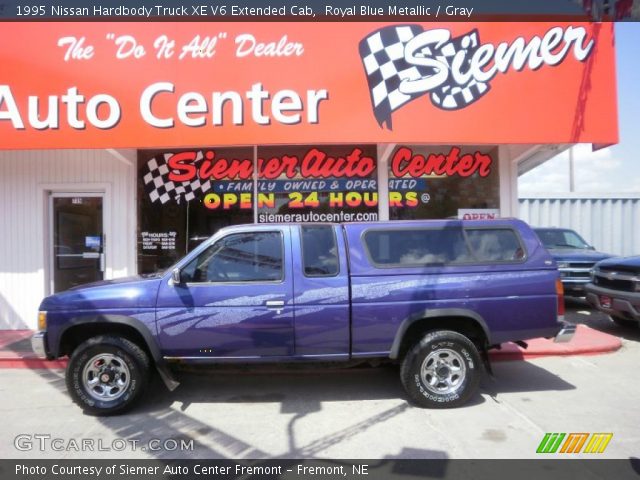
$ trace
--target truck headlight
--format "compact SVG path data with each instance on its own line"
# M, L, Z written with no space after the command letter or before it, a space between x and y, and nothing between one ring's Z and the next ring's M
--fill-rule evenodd
M557 267L560 268L569 268L569 263L567 262L557 262Z
M47 327L47 312L45 311L39 311L38 314L38 330L41 331L45 331Z

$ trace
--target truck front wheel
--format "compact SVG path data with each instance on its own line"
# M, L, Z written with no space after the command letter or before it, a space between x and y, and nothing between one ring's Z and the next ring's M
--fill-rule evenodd
M448 408L460 406L467 402L477 391L481 375L481 361L479 353L473 342L463 335L453 331L440 330L428 333L408 351L402 362L400 373L403 385L411 400L417 405L428 408Z
M66 386L73 400L87 413L94 415L110 415L126 411L139 399L145 389L149 375L149 359L145 351L132 341L118 336L101 335L86 340L73 351L66 372Z

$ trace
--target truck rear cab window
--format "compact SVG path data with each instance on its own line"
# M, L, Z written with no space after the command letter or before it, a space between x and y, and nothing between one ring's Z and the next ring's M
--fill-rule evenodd
M467 245L461 228L440 228L438 229L413 229L369 231L364 236L365 245L374 264L384 266L420 266L432 264L443 264L468 262L473 260L469 253Z
M364 242L370 258L375 265L384 266L416 267L428 265L437 265L471 263L512 262L520 262L525 258L524 250L517 235L511 228L465 228L463 233L463 228L446 227L435 229L412 229L369 231L365 233Z
M303 265L305 277L328 277L337 275L339 272L339 264L336 238L334 228L330 226L323 226L311 225L311 226L301 226L302 241Z
M283 279L283 244L282 235L278 232L253 232L245 233L231 234L219 240L206 249L186 266L181 272L183 279L186 283L225 282L233 283L242 282L277 281Z
M466 228L465 231L471 248L478 261L483 262L518 262L524 259L525 255L524 249L517 235L512 229L504 228L486 228L476 229Z

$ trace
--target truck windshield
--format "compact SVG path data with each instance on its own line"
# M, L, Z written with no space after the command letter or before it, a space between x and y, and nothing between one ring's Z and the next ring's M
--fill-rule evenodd
M554 249L564 248L579 249L590 249L590 245L585 242L575 231L566 229L535 229L535 231L545 248Z

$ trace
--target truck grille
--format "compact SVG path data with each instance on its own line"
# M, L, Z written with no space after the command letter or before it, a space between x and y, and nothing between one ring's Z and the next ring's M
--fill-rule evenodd
M616 290L633 292L640 291L640 275L634 275L627 272L613 271L609 270L605 271L598 269L595 273L593 283L604 288Z
M592 268L595 264L595 262L570 262L569 264L569 268L575 268L579 269L586 268Z
M569 262L567 267L559 268L560 273L563 280L582 280L586 282L590 281L590 271L596 263L594 262Z
M590 277L590 275L589 271L574 271L568 270L566 271L570 274L568 276L571 278L580 278L587 279L587 281Z
M606 278L597 276L594 279L594 284L606 288L615 290L628 291L634 291L634 287L633 282L629 281L621 280L610 280Z

